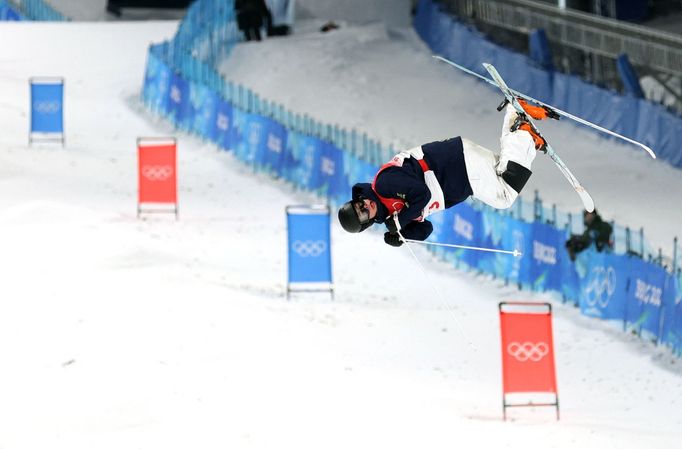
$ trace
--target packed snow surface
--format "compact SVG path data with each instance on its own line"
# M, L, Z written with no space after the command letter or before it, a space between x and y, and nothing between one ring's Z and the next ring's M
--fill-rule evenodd
M415 247L423 272L407 250L388 247L376 232L346 235L335 222L332 229L335 295L299 294L286 301L286 205L318 201L280 182L255 175L230 154L174 130L142 109L139 98L148 44L172 36L177 22L0 24L2 66L0 77L0 236L0 374L0 447L29 449L212 448L484 447L507 448L677 448L682 440L682 376L679 359L604 322L581 316L577 309L552 300L561 421L547 408L509 410L510 420L502 422L498 302L505 300L549 300L480 276L462 273ZM335 33L319 34L313 18L292 37L238 46L228 64L230 76L297 111L361 130L400 147L463 133L490 147L496 146L500 117L494 111L499 95L437 63L407 29L388 30L379 24L345 25ZM650 236L667 241L678 228L681 173L627 147L561 123L548 130L565 159L590 189L605 215L632 225L645 224ZM136 137L177 135L180 220L160 215L137 220ZM45 75L64 76L66 147L28 146L28 78ZM577 208L577 199L552 165L539 158L531 186L565 208Z

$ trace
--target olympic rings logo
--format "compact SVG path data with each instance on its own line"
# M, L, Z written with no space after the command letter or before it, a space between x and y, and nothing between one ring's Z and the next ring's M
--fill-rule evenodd
M608 304L611 297L615 291L617 280L615 270L611 267L593 267L591 279L585 290L586 296L586 303L590 306L594 307L598 304L601 308L605 308Z
M33 103L33 109L37 112L43 114L54 114L58 112L61 108L61 103L55 100L53 101L37 101Z
M530 342L518 343L520 342L511 342L507 348L507 353L516 359L520 362L532 361L533 362L538 362L544 358L545 356L549 354L549 348L547 344L543 342L534 343Z
M319 240L316 241L308 240L305 241L297 240L293 242L292 247L293 251L297 253L301 257L318 257L327 250L327 245L325 241Z
M173 173L173 169L171 165L146 165L141 168L142 176L151 181L166 181L171 177Z

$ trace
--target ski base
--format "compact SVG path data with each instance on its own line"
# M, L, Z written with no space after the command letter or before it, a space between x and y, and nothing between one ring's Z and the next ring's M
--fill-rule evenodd
M656 155L650 147L642 143L622 135L562 110L554 106L545 103L518 91L508 88L511 93L518 98L522 98L529 101L546 108L556 113L561 116L592 128L622 140L639 147L647 152L651 157L655 159ZM494 81L443 57L435 55L433 57L480 79L492 85L497 85Z

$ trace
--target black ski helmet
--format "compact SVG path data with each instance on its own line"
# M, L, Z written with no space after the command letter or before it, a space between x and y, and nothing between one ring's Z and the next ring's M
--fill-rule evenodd
M369 227L374 223L372 218L362 223L355 209L354 204L358 201L348 201L339 208L338 217L340 223L344 230L351 233L358 233L363 231Z

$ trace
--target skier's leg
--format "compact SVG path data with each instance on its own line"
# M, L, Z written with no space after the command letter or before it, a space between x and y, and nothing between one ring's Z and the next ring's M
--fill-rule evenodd
M496 166L496 172L503 180L508 185L519 194L532 174L531 170L531 166L536 154L536 145L533 136L528 132L522 129L515 129L514 125L518 117L516 110L509 104L505 111L505 116L503 122L500 143L501 148L499 160Z
M502 209L509 208L517 198L518 192L507 183L502 176L498 175L496 168L498 164L498 157L491 151L465 138L462 138L464 156L469 182L472 188L474 197L483 202L495 208Z
M503 122L500 143L501 150L497 170L498 174L502 175L508 168L508 162L512 161L529 171L536 154L535 144L533 138L528 132L522 130L510 131L518 115L515 109L509 104L505 111L505 116Z

